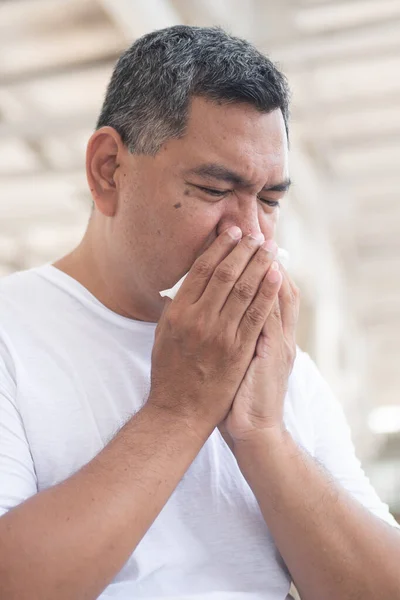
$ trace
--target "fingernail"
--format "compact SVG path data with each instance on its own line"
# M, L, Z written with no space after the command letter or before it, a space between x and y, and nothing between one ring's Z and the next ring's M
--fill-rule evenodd
M240 228L236 226L230 227L227 231L228 234L231 238L236 240L241 238L242 234L242 232Z
M267 280L271 283L277 283L281 276L278 263L274 261L271 266L267 274Z

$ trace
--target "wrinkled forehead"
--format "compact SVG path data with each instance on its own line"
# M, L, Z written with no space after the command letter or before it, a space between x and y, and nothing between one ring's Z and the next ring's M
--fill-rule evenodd
M283 115L279 109L273 111L269 113L262 113L252 106L245 104L218 104L202 98L193 98L191 105L185 135L180 140L181 149L187 160L194 163L205 162L222 164L228 169L232 169L239 173L243 178L256 184L262 178L284 179L288 177L288 143Z

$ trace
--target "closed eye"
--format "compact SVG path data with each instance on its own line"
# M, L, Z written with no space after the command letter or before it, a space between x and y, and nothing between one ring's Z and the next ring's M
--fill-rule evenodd
M212 196L217 197L222 197L231 192L233 190L217 190L215 189L202 186L195 186L199 189L207 193ZM280 203L279 201L264 199L259 196L256 197L263 203L273 208L278 208L280 207Z
M263 199L258 196L258 199L262 202L273 208L279 208L280 206L280 202L278 201Z
M195 186L197 187L201 190L213 196L223 196L230 192L232 190L218 190L201 186Z

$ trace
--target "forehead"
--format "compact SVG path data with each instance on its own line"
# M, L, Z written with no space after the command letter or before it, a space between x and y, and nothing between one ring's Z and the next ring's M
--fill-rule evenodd
M287 138L283 116L279 108L269 113L261 113L252 106L245 104L218 104L202 98L194 98L191 103L185 135L179 140L181 149L185 156L186 162L218 162L241 173L243 177L255 181L262 177L277 179L283 179L288 176L288 149Z

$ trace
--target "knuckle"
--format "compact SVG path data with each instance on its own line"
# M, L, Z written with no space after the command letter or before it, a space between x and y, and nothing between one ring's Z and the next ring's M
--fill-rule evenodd
M257 326L261 325L263 324L265 320L265 316L264 312L261 308L256 305L252 305L254 306L250 306L246 312L246 317L250 325Z
M271 302L272 299L277 295L277 291L276 289L272 289L270 284L266 281L260 286L259 293L259 294L262 300Z
M223 264L218 266L215 272L215 276L220 282L225 283L230 283L235 282L237 277L235 269L233 265L229 264Z
M200 258L194 263L193 268L195 274L201 277L205 277L209 276L212 271L212 267L210 263L206 260L204 258Z
M279 307L275 303L273 307L271 309L268 315L268 319L271 324L274 328L282 323L281 322L281 315Z
M253 298L255 291L254 287L250 283L246 281L237 282L232 291L233 295L240 301L246 301Z
M253 256L252 261L257 263L265 267L270 261L269 256L270 256L268 252L262 251L257 251L255 255Z
M275 305L272 310L271 312L271 316L275 321L280 322L281 320L281 316L279 308Z
M293 293L294 301L296 302L300 301L301 297L301 293L300 289L296 286L294 286L293 289Z
M287 295L283 297L284 302L292 307L295 306L296 302L296 298L293 292L291 290Z

